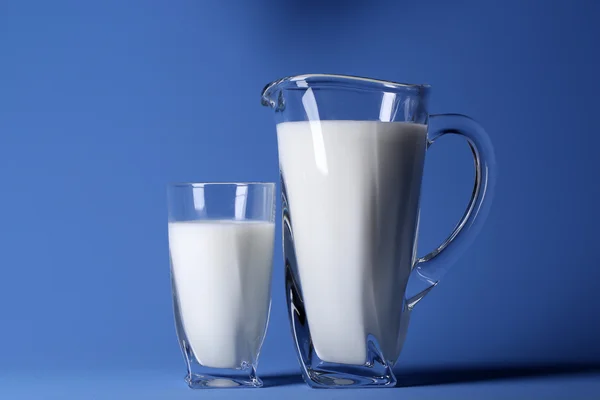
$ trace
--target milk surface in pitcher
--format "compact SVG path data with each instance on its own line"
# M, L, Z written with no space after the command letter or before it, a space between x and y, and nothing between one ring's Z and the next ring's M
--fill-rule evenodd
M420 190L427 139L427 127L422 124L402 122L324 120L285 122L277 124L280 169L285 185L298 271L313 347L320 359L330 363L362 365L366 362L369 335L375 339L386 357L396 359L401 349L400 326L405 288L415 257L415 241L418 219Z

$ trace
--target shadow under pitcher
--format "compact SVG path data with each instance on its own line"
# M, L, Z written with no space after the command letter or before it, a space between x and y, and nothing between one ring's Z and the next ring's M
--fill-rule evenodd
M454 114L429 115L427 106L430 86L406 84L349 76L315 74L283 78L267 85L262 92L262 104L271 108L275 115L282 194L283 234L286 286L289 317L304 380L313 388L391 387L397 384L392 369L401 352L413 307L437 284L449 267L471 242L481 227L490 205L495 181L495 159L490 139L481 126L466 116ZM416 252L421 185L426 151L440 136L456 133L466 139L473 153L476 173L472 196L464 214L449 237L431 253L419 258Z

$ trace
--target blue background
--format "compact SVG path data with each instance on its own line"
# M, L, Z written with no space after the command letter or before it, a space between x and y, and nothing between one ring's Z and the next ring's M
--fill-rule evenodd
M494 141L499 170L496 197L486 225L476 241L435 290L417 306L397 371L409 387L376 392L379 397L411 396L474 397L586 394L600 390L599 376L570 374L600 363L600 270L595 253L600 219L598 107L600 88L598 51L600 4L596 1L504 0L325 2L314 0L292 1L81 1L3 0L0 4L0 257L0 398L162 398L296 396L334 397L365 396L365 391L311 391L299 383L297 362L285 312L281 242L277 237L271 320L258 371L272 387L254 391L192 392L183 384L184 364L176 341L171 305L166 227L166 184L171 181L236 180L278 180L276 140L271 111L259 105L260 90L270 81L286 75L316 72L351 74L433 85L430 111L468 113L485 127ZM470 194L473 172L469 149L460 139L443 138L428 154L423 192L420 253L426 253L444 239L462 213ZM517 382L512 376L569 373L546 382L536 378ZM419 383L456 383L423 387Z

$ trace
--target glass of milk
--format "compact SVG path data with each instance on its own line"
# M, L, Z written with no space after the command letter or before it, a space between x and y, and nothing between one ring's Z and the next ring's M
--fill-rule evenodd
M177 334L187 366L186 382L192 388L235 387L259 387L263 384L256 374L258 357L265 335L269 314L275 223L275 183L185 183L168 185L168 230L174 310Z

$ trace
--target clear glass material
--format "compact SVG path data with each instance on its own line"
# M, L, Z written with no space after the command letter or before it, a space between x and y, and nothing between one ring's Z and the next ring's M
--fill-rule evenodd
M430 86L405 84L358 77L335 75L301 75L278 80L266 86L262 94L262 104L274 109L278 144L281 181L286 289L290 320L304 379L312 388L395 387L396 379L392 370L400 355L413 308L439 281L452 263L476 235L489 208L495 181L495 162L493 149L487 134L476 122L463 115L429 115L427 108ZM447 134L456 134L465 138L473 151L476 174L472 196L464 215L448 238L435 250L420 259L416 255L421 183L426 152L436 139Z
M271 304L270 295L275 225L275 183L185 183L169 185L168 190L168 229L174 311L177 335L187 366L186 382L192 388L241 387L259 387L263 384L256 374L259 353L265 336Z

